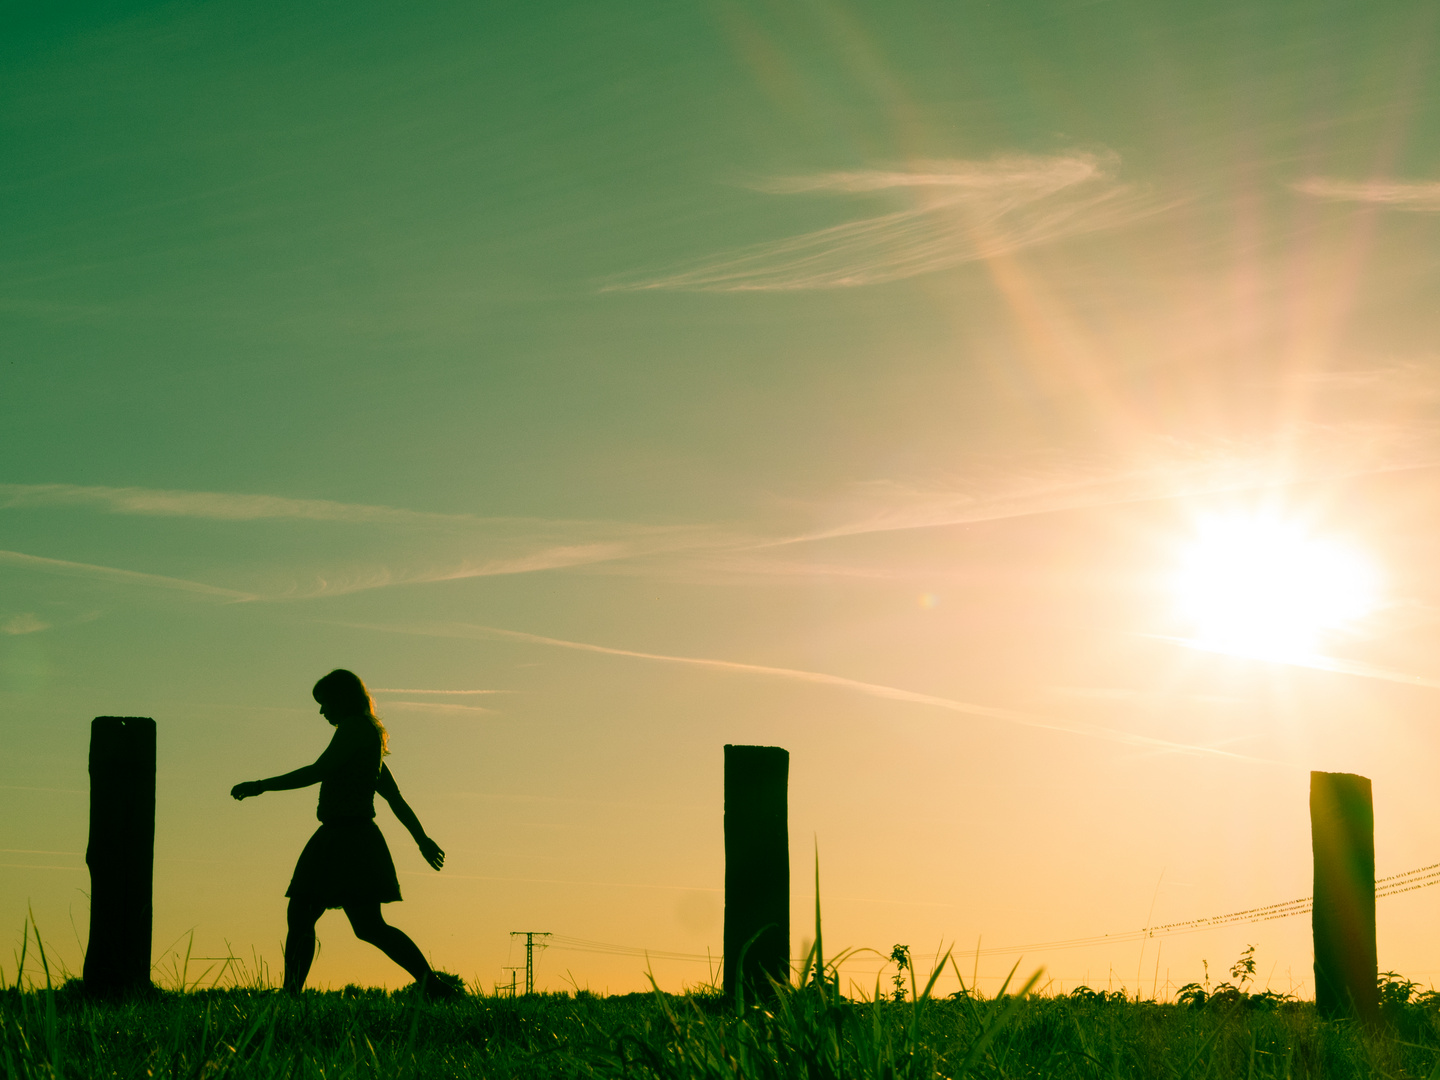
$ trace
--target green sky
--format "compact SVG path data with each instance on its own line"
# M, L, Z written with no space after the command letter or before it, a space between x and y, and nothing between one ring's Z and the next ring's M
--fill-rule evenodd
M232 803L230 785L313 761L329 734L307 694L320 673L346 665L377 687L400 786L451 859L435 876L382 807L408 901L386 911L441 965L488 985L512 962L511 929L695 955L721 951L721 745L752 741L789 747L797 945L806 934L812 847L819 847L830 942L855 946L1016 945L1122 931L1308 894L1308 769L1358 771L1375 778L1380 874L1440 860L1437 705L1440 358L1440 101L1434 4L1079 3L325 4L216 3L12 5L0 14L0 830L0 912L18 936L28 905L72 968L83 954L88 719L101 713L155 716L160 735L156 950L194 929L197 954L279 957L287 876L313 822L313 791ZM1381 602L1292 664L1192 649L1170 583L1200 520L1259 509L1360 551L1380 570ZM1026 952L1062 983L1187 981L1253 942L1282 990L1309 977L1308 922L1294 919L1120 947ZM1380 901L1380 964L1427 983L1440 969L1431 892ZM644 958L555 949L541 960L541 985L640 989ZM400 984L405 976L330 917L314 979ZM704 963L654 961L663 985L703 980ZM979 957L995 982L1019 954Z

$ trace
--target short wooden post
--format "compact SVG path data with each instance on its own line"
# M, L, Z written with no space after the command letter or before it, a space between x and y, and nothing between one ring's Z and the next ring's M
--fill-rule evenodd
M1355 774L1312 772L1310 795L1314 881L1312 920L1317 1011L1325 1018L1345 1017L1374 1022L1378 1017L1373 804L1371 780Z
M132 717L98 717L93 721L89 760L91 782L90 829L86 860L91 876L91 929L83 967L84 986L92 993L110 995L150 989L153 912L153 878L156 775L156 726L153 719Z
M747 998L770 991L767 977L786 983L789 978L790 932L788 826L788 751L778 747L725 745L724 754L725 909L724 914L724 991L733 998L738 984L744 986Z

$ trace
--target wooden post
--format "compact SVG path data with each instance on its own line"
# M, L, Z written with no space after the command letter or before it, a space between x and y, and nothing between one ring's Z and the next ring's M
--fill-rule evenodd
M83 970L84 986L94 994L112 995L150 989L153 907L153 872L156 776L156 725L150 718L97 717L93 722L89 758L91 783L90 830L86 859L91 875L91 922Z
M1347 1017L1372 1022L1378 1019L1377 960L1375 902L1373 801L1371 780L1355 774L1311 772L1310 798L1314 868L1314 886L1312 918L1317 1011L1325 1018Z
M770 992L766 976L788 983L790 940L788 825L788 751L777 747L725 745L724 754L725 905L724 914L724 991L733 998L737 985L743 984L747 999Z

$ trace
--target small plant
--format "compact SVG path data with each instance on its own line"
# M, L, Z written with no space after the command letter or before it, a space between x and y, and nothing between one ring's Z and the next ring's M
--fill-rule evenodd
M1210 982L1208 974L1208 960L1202 959L1202 963L1204 970L1203 982L1191 982L1182 986L1177 994L1177 1002L1193 1008L1202 1008L1210 997Z
M1177 994L1177 1002L1196 1009L1208 1006L1230 1006L1249 1009L1272 1009L1284 1002L1293 1000L1291 995L1268 990L1257 992L1251 990L1256 970L1255 944L1247 947L1229 970L1231 981L1222 982L1211 989L1208 976L1208 962L1204 961L1205 977L1203 984L1192 982L1183 986Z
M1089 1002L1098 1004L1113 1003L1128 1003L1129 999L1123 989L1112 991L1097 991L1083 984L1071 990L1068 996L1071 1000Z
M1230 968L1230 975L1232 979L1238 980L1239 987L1242 991L1246 984L1253 980L1256 970L1256 963L1254 955L1257 946L1251 943L1242 953L1240 957Z
M901 944L896 944L893 948L889 958L896 966L896 971L891 977L894 988L892 997L895 1002L903 1002L906 997L905 977L911 963L909 947Z
M1392 971L1380 973L1377 982L1381 1009L1392 1009L1405 1006L1412 1001L1419 984L1407 979Z

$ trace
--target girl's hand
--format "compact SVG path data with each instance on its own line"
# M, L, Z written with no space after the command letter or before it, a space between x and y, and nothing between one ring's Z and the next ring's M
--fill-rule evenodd
M232 797L238 801L248 797L256 796L266 791L261 781L248 781L235 785L231 791Z
M432 840L427 836L418 841L419 850L428 864L438 871L443 867L445 856L444 851Z

